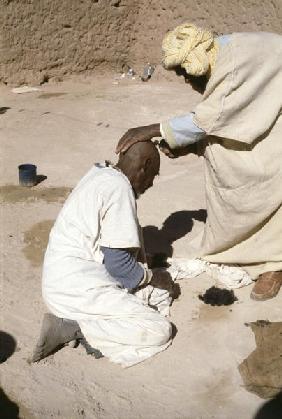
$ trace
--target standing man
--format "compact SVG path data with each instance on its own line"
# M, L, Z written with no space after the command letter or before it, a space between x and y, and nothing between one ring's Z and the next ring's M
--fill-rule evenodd
M282 96L281 92L282 80L282 36L270 33L235 33L215 38L211 32L190 24L182 24L167 34L163 42L163 63L165 68L185 73L186 80L190 82L194 88L203 94L203 100L190 114L173 118L163 123L130 129L121 139L117 147L117 152L123 152L136 142L147 141L154 137L163 137L161 150L172 158L178 150L185 147L195 150L198 143L204 151L205 165L207 219L200 257L210 262L229 265L240 265L256 282L250 296L256 300L265 300L276 296L282 284Z

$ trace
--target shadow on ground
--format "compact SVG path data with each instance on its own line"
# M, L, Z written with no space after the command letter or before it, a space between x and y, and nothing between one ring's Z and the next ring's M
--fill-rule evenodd
M253 419L278 419L282 418L282 391L272 399L263 404L263 405L258 411L254 417Z
M205 209L201 209L193 211L178 211L170 215L164 222L161 229L155 226L148 225L143 228L143 234L146 253L156 254L154 253L162 253L169 257L171 257L173 253L172 243L189 233L192 229L195 220L205 223L207 214Z
M36 185L37 185L47 179L47 176L45 175L39 174L41 175L37 175L36 178Z
M11 335L3 331L0 331L0 364L5 362L14 353L16 349L17 343L14 337Z
M0 388L0 418L7 419L19 419L19 408L17 404L10 400L1 387ZM0 363L4 363L7 359L11 357L14 352L15 352L17 344L15 339L9 334L3 331L0 331Z
M14 402L10 400L3 390L3 389L0 388L0 417L3 419L20 419L19 414L19 409L18 405Z

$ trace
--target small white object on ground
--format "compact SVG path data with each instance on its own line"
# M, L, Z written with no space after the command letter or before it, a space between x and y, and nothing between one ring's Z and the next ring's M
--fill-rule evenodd
M26 86L17 87L12 89L11 91L14 93L18 94L29 93L37 91L40 91L40 89L36 87L33 87L25 85Z
M241 268L237 266L230 266L214 264L208 262L200 259L168 258L167 260L170 265L170 267L166 269L169 273L173 281L184 279L191 279L196 277L203 273L205 273L223 285L228 289L234 289L243 287L252 283L252 280L248 274ZM141 299L145 304L158 310L158 312L164 316L168 317L170 313L170 307L172 300L167 290L152 287L150 284L148 286L139 290L135 294L135 296Z

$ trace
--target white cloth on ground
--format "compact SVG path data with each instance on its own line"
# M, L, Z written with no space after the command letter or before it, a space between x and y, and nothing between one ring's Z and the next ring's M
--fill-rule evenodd
M253 282L251 278L247 272L243 270L240 266L234 266L222 265L208 262L204 260L196 258L197 259L173 258L168 258L168 262L171 266L167 269L175 279L194 278L198 276L203 273L205 273L219 283L229 289L234 289L243 287L248 285Z
M238 266L230 266L211 263L197 258L196 259L176 258L168 258L167 261L170 265L167 269L163 269L169 272L173 281L185 279L191 279L205 273L218 283L220 285L228 289L237 289L249 285L253 282L248 273ZM168 291L152 287L150 284L148 286L137 291L135 295L151 307L155 307L162 315L169 316L172 299L169 294Z
M125 366L130 366L142 361L167 348L171 342L171 324L166 318L121 287L108 273L103 263L103 255L98 247L103 246L117 248L140 248L139 226L137 217L135 197L128 179L120 172L111 167L95 167L90 170L73 191L64 205L51 232L43 266L42 293L46 304L50 311L57 316L77 321L88 343L99 350L112 361Z

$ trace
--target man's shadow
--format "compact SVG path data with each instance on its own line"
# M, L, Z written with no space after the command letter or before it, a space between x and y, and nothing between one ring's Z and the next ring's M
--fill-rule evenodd
M19 409L18 405L14 402L10 400L1 387L0 388L0 417L4 419L19 419Z
M11 335L3 331L0 331L0 363L4 363L15 351L16 349L17 343L14 337Z
M163 255L163 259L165 259L172 256L173 252L173 248L172 244L177 240L189 233L192 229L194 221L195 220L206 222L207 212L203 209L192 211L178 211L170 215L164 222L161 229L155 226L148 225L143 228L144 245L147 253L152 255L156 254Z
M281 391L273 398L268 401L260 407L255 416L254 419L278 419L282 418L282 391Z
M4 419L4 418L11 419L19 419L19 409L18 405L14 402L10 400L1 387L0 388L0 417ZM0 363L3 363L15 352L17 343L13 336L3 331L0 331Z

